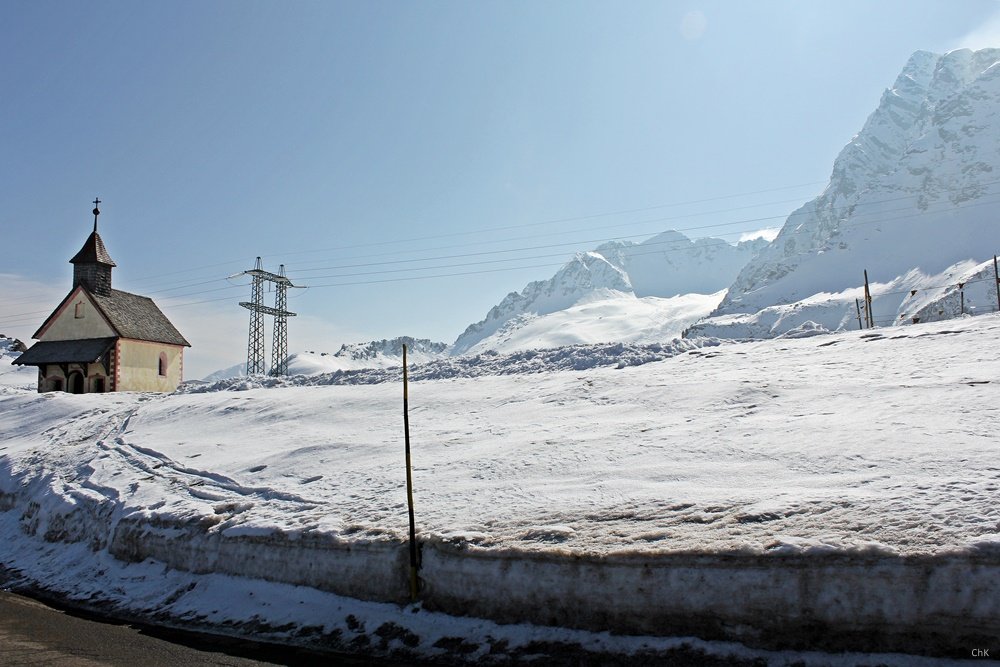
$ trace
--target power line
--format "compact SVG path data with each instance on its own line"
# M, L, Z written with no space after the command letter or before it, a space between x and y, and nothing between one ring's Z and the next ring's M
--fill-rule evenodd
M460 258L493 254L543 249L590 243L601 243L649 236L648 232L637 234L616 236L610 239L606 237L577 240L558 243L470 253L463 253L420 258L338 265L296 270L299 274L315 271L365 267ZM674 229L670 231L684 232L785 219L790 220L797 215L804 215L810 212L794 213L743 219L735 221ZM906 195L886 199L832 207L825 210L832 211L842 211L856 209L861 206L874 206L899 201L917 199L920 195ZM672 218L656 218L629 224L646 224L668 220ZM907 210L907 206L891 210L894 211ZM507 239L503 240L516 240L535 237L521 237L517 239ZM1000 193L993 193L985 196L996 196Z
M398 260L392 263L407 263L431 261L448 258L486 255L501 252L505 253L552 247L561 247L586 243L604 242L607 238L580 240L550 245L492 251L484 251L480 253L461 254L441 257L428 257L404 260ZM788 202L769 202L767 203L671 217L663 217L623 223L606 227L597 227L592 229L616 228L624 226L631 226L649 224L676 219L681 219L764 206ZM786 218L786 214L773 216L744 219L726 223L720 223L677 229L681 232L730 226L768 220L780 220ZM211 284L221 279L217 278L193 283L186 283L146 293L153 294L177 290L204 284ZM631 210L636 211L649 210L671 206L678 206L683 204L717 200L736 197L745 195L729 195L692 202L685 202L681 204L670 204ZM375 265L383 263L375 263L329 267L320 267L309 269L300 269L299 272L315 271ZM460 244L420 250L424 252L431 250L465 247L472 245L481 245L485 242L478 242L470 244ZM488 242L493 243L538 238L538 234L497 240ZM615 237L619 239L636 238L650 236L650 231L632 235ZM604 213L587 216L582 216L578 219L594 218L614 214L612 213ZM356 258L375 257L382 257L388 255L393 255L397 253L380 253ZM537 223L531 223L527 225L513 225L495 229L516 228L530 226ZM758 192L768 192L803 186L789 186L785 188L776 188ZM453 236L463 234L471 234L479 232L464 232L439 236ZM224 262L206 266L212 267L230 264L233 262ZM197 292L177 296L184 296L199 293ZM133 283L144 279L133 279ZM566 218L565 220L573 220L578 218ZM177 271L170 274L188 272ZM361 244L365 245L381 245L379 244Z
M569 246L587 243L602 243L610 241L604 237L591 239L571 241L553 244L549 244L471 253L463 253L433 257L377 262L362 263L307 269L302 269L302 272L335 269L362 268L453 259L475 257ZM743 219L736 221L676 229L677 232L691 231L783 219L790 221L798 212L792 214ZM857 204L825 208L828 213L853 207L856 211L857 207L878 205L890 202L914 199L919 195L906 195L887 199L863 202ZM408 271L423 271L464 266L469 264L456 264L452 265L416 267L402 270L366 272L356 272L342 276L319 276L319 278L328 277L349 277L353 275L372 275L380 273L396 273ZM217 279L184 283L154 291L153 293L160 293L181 290L200 285L218 283L221 279ZM559 256L553 254L495 260L481 260L476 263L494 263ZM177 298L227 290L236 288L234 285L219 288L178 294L172 298ZM631 225L638 225L664 221L672 218L655 218L642 221L636 221L624 224ZM552 264L546 264L527 267L508 267L501 270L517 270L525 268L538 268L544 266L552 266ZM647 233L632 235L620 236L612 240L621 240L649 235ZM371 284L371 281L358 283L336 283L337 286L349 284ZM23 321L8 319L0 322L10 324ZM961 208L968 208L972 206L983 205L988 202L981 202L968 205ZM870 224L874 224L880 221L890 221L899 218L883 218ZM922 213L912 213L904 218L922 215ZM452 275L468 275L466 274L444 274L439 277L448 277ZM40 314L49 311L33 311L30 314ZM845 228L862 224L869 224L855 222ZM660 243L672 243L673 241L667 242L655 242L647 245L656 245ZM222 262L211 266L221 266L231 262ZM592 216L581 216L584 218L611 214L596 214ZM701 201L708 201L727 198L719 197ZM646 210L659 207L648 207L644 209L631 209L634 210ZM738 210L751 207L738 207L730 210ZM22 303L33 303L37 300L27 300ZM872 214L859 214L853 218L865 216ZM906 210L907 206L891 210ZM29 314L30 313L19 313L10 317ZM508 227L522 227L531 225L517 225ZM1000 181L993 181L983 185L996 183ZM995 197L996 193L984 197ZM883 214L887 211L879 211L878 214ZM732 195L728 197L735 197L744 195ZM934 214L940 211L929 211ZM773 190L779 190L788 188L778 188ZM531 236L519 238L535 238ZM14 302L10 305L23 302ZM670 252L666 250L661 252Z
M995 280L992 276L984 278L959 281L957 280L946 284L925 286L903 290L899 290L888 292L883 292L876 294L872 296L887 296L903 294L910 294L910 293L956 286L960 282L965 285L969 285L984 282L992 282Z
M667 216L610 225L603 225L573 230L573 232L583 232L630 227L691 218L775 205L800 201L799 199L776 201L738 207L673 216ZM416 252L426 252L524 240L564 234L567 232L550 232L542 234L537 234L484 241L480 241L421 249ZM743 219L736 221L673 229L682 232L746 224L759 221L783 219L791 214L783 213L775 216ZM396 252L363 255L354 255L350 259L360 259L398 255ZM628 236L618 236L613 238L635 238L656 233L649 231ZM300 272L306 271L325 270L330 267L319 267L308 269L299 269ZM307 262L297 265L302 265L326 260L316 260L312 262ZM730 234L743 233L741 232L731 232Z
M283 253L289 255L350 249L458 236L464 236L502 230L540 226L551 224L619 215L723 200L801 188L826 183L830 181L815 181L813 182L678 202L626 209L512 225L507 225L474 230L362 244L332 248ZM707 212L695 213L679 216L670 216L597 227L591 229L602 229L649 224L676 219L701 216L781 203L779 201ZM242 263L246 260L228 260L170 272L129 279L134 283L182 273L189 274L198 270ZM784 219L790 219L796 212L787 215L771 216L738 220L732 222L675 229L682 232ZM493 243L497 241L482 241L473 243L422 249L418 252L425 252L448 248ZM151 293L180 290L196 284L171 286ZM7 302L7 306L38 302L35 298L21 301ZM300 272L324 270L343 267L320 267L313 269L302 268ZM356 256L351 259L392 255L397 253L382 253L377 255ZM500 240L500 242L539 237L535 235ZM994 184L1000 181L989 181L978 185L985 186ZM645 233L619 238L637 238ZM410 261L432 261L429 257ZM879 202L863 202L857 205L867 205ZM203 284L209 284L213 280L206 280ZM959 161L955 158L947 161Z
M549 268L562 266L567 262L563 261L558 263L550 263L461 272L438 274L427 276L411 276L400 278L391 278L375 280L331 283L312 285L316 288L379 284L387 283L453 277L539 268ZM925 215L938 214L948 211L934 210L929 210L924 212L910 213L906 215L887 218L882 217L866 222L852 222L841 229L847 229L866 225L879 224L908 219ZM230 296L217 299L211 299L172 305L171 307L182 307L220 301L229 300ZM237 288L239 286L234 286L212 290L206 290L174 296L176 298ZM960 207L964 209L994 204L994 202L977 200L975 204L970 204ZM661 250L646 253L634 253L637 255L679 252L683 249ZM447 265L442 267L429 267L408 269L412 271L419 270L429 270L439 268L448 268ZM913 197L899 197L876 203L884 203ZM718 242L711 244L702 244L702 248L711 245L730 245L724 242ZM530 258L514 258L498 261L522 261ZM470 253L455 257L476 256L485 253ZM890 211L907 210L907 207L901 207ZM0 324L9 325L14 322L0 321ZM876 213L859 214L870 217ZM386 273L390 271L373 272L373 274ZM358 274L349 274L341 277L350 277ZM388 263L374 263L374 265L384 265ZM659 243L673 243L673 241ZM990 196L996 197L998 193ZM477 263L489 263L485 261Z
M594 243L607 243L646 236L646 233L637 235L619 236L611 240L598 238L535 246L531 246L500 250L445 255L427 258L395 260L383 262L374 262L325 267L322 270L331 270L355 268L365 268L451 259L461 259L507 253L519 252ZM626 247L633 248L643 246L649 246L680 243L683 247L677 249L682 250L692 241L671 239L667 241L652 241ZM481 263L503 261L517 261L527 259L535 259L554 256L562 256L563 252L556 255L538 255L526 257L512 258L508 260L481 260ZM878 221L868 222L851 222L840 228L845 229L865 224L875 224L879 221L891 221L899 218L879 218ZM732 245L724 242L702 242L701 247ZM874 213L863 213L853 217L856 219L884 213L887 211L881 211ZM459 265L447 265L440 267L418 267L410 270L428 270L434 268L446 268ZM910 207L901 207L888 210L888 212L905 211ZM311 279L320 279L328 277L344 277L342 276L311 276ZM877 203L885 203L900 200L899 198L881 201ZM923 213L915 213L901 218L912 218ZM999 197L1000 193L996 193L990 197ZM992 200L981 204L993 204ZM962 208L970 208L972 204ZM394 272L386 270L385 273ZM934 214L941 211L933 211ZM310 271L308 269L300 272Z
M335 247L274 253L271 257L285 257L316 252L329 252L333 250L344 250L423 241L514 229L547 225L643 212L667 208L673 208L756 195L821 185L827 181L813 181L811 182L717 196L663 204L611 211L511 225L504 225L473 230L389 240ZM133 278L134 283L172 275L236 264L241 264L246 260L234 259L194 267L190 269L180 270Z
M534 268L540 268L565 265L566 261L558 264L547 263L549 264L524 266L447 274L438 274L430 276L414 276L402 278L394 278L381 280L311 285L314 288L340 286L374 284L389 282L399 282L417 279L424 279L470 275L493 272ZM866 222L852 223L844 227L848 229L867 225L871 225L910 219L914 217L941 213L941 211L926 211L924 212L889 218L880 218ZM635 253L635 255L668 253L673 252L679 252L684 249L675 249L671 251L660 250L647 253ZM961 208L968 208L995 204L991 201L968 205ZM729 245L722 242L711 245Z
M495 253L508 253L554 247L562 247L586 243L605 242L607 238L579 240L557 244L549 244L542 246L533 246L492 251L484 251L480 253L464 253L449 255L398 260L380 263L365 263L345 265L297 269L299 274L308 272L333 269L356 268L390 264L414 263L475 256L483 256ZM674 231L686 232L754 223L761 223L782 220L789 220L798 213L794 213L754 218L747 218L730 222L679 228ZM710 212L698 213L683 216L661 217L595 228L599 229L626 226L644 225L676 219L752 208L760 205L753 205ZM918 195L905 195L898 197L872 201L851 205L844 205L831 210L838 210L852 207L877 205L883 203L914 198ZM746 193L705 199L695 201L702 202L744 196L755 193ZM504 242L539 237L537 235L500 239L489 243ZM615 237L619 240L648 236L649 232ZM436 248L441 249L464 247L472 245L481 245L485 242L476 242L469 244L461 244ZM351 259L361 259L367 257L380 257L396 255L398 253L382 253L366 256L358 256ZM628 210L637 211L673 206L682 204L674 204ZM611 215L617 212L580 216L583 219ZM800 185L759 191L757 193L774 191L799 187L804 187ZM499 229L531 226L544 223L530 223L526 225L510 225ZM480 230L472 232L464 232L441 236L450 236L471 234L490 230ZM172 291L183 288L183 286L177 286L158 291ZM419 252L426 252L435 248L419 250ZM999 180L986 183L984 185L1000 182ZM365 245L382 245L385 243L378 243ZM563 220L572 220L578 218L564 218ZM203 281L207 284L213 281ZM727 232L721 235L726 236ZM186 296L186 294L176 296Z
M814 186L827 181L816 181L808 183L764 189L755 191L642 207L568 217L511 225L506 225L480 229L373 242L327 248L273 253L272 257L284 257L310 253L335 251L406 243L479 234L490 232L517 229L621 215L711 202ZM233 260L198 268L210 268L227 264L233 264L244 260ZM739 207L727 210L740 210L744 208L774 204L775 203ZM709 215L717 212L708 212L694 215ZM170 275L182 272L178 271L160 275ZM797 199L776 203L788 203ZM149 278L139 278L135 281L145 280Z
M828 183L828 181L813 182L686 201L643 207L554 219L544 221L502 226L403 239L396 239L337 247L275 253L270 257L282 257L319 252L326 252L388 245L460 236L464 236L502 230L541 226L551 224L619 215L749 196L799 188ZM614 226L624 226L728 212L756 206L772 205L779 202L768 203L708 212L696 213L683 216L656 218L651 220L623 223ZM782 219L790 216L781 215L723 223L723 225L745 224L766 220ZM421 252L472 245L480 245L488 242L476 242L471 244L463 244L421 250ZM232 260L200 267L208 268L230 264L241 263L246 260ZM182 272L181 271L135 279L136 282ZM721 225L708 225L706 226L686 228L687 232ZM980 183L981 186L994 185L1000 180ZM941 162L959 162L959 157ZM396 253L383 253L379 255L370 255L366 257L383 256ZM864 202L857 205L865 205L876 202ZM538 237L536 236L518 237L518 239ZM607 225L592 229L610 228Z

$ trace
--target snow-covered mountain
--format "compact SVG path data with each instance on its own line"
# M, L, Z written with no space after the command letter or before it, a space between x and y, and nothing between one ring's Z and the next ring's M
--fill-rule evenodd
M16 358L27 349L24 343L17 339L8 337L0 334L0 356L12 360Z
M836 159L828 186L821 195L791 214L775 240L743 268L712 317L692 328L693 333L716 335L778 335L811 319L830 329L856 326L856 304L866 269L873 284L873 313L878 323L909 322L928 304L919 300L920 291L955 286L970 269L1000 250L994 209L1000 198L1000 48L976 51L960 50L941 55L920 51L913 55L863 127Z
M690 293L667 298L653 297L638 298L632 294L597 290L567 308L546 314L522 313L506 321L494 333L465 349L463 354L479 354L489 350L507 353L528 350L607 342L630 343L647 343L668 341L679 337L688 326L707 315L717 306L724 294L724 290L711 294Z
M744 265L769 242L761 238L742 242L735 245L718 238L703 238L692 240L679 232L670 230L639 243L616 241L605 243L597 248L596 252L627 275L634 294L638 297L670 297L687 294L710 294L726 288Z
M444 343L405 336L363 343L345 344L335 353L305 351L288 355L288 375L313 375L341 370L352 370L372 368L388 368L402 365L402 345L407 345L407 363L423 363L446 356L448 346ZM203 378L204 382L212 382L246 375L246 362L215 372Z
M394 365L400 365L402 360L403 346L407 345L407 358L417 363L445 356L447 344L426 339L417 339L407 336L390 339L384 339L367 343L345 344L332 356L345 360L351 360L364 363L366 367L375 367L369 364L376 363L380 366L385 364Z
M206 382L213 382L236 377L245 376L247 372L247 365L245 361L232 366L218 370L202 378L201 381Z
M407 336L385 339L365 343L343 344L339 350L332 354L309 352L293 355L289 360L289 374L310 375L338 370L349 370L367 368L385 368L402 366L402 346L407 345L407 358L408 364L424 363L447 355L447 344L426 339L417 339Z
M593 251L577 254L549 280L529 283L521 292L512 292L489 311L485 319L468 327L452 346L452 355L489 350L511 351L533 347L551 347L568 344L626 341L662 340L679 334L685 327L707 314L718 302L724 289L756 252L766 245L766 241L759 239L733 245L721 239L701 239L693 241L676 231L667 231L640 243L616 241L603 244Z

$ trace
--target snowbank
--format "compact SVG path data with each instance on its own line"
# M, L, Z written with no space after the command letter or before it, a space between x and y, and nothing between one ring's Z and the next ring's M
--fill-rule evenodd
M543 348L532 348L505 353L490 350L479 353L414 364L409 370L409 378L414 381L438 380L492 376L546 373L556 371L581 371L603 367L625 368L660 361L694 350L733 342L706 337L682 339L674 339L664 343L605 343ZM287 377L232 377L205 384L195 383L182 386L179 393L201 393L230 390L243 391L256 388L304 386L377 384L402 381L402 364L396 367L382 368L367 367L312 375L295 375Z
M257 624L292 617L289 635L316 624L318 635L340 647L385 625L351 631L358 598L367 600L417 639L389 627L386 652L410 641L419 655L432 655L445 636L416 628L431 612L480 639L503 623L517 623L525 646L573 631L584 644L606 630L643 639L680 633L765 647L891 650L961 656L965 647L991 644L1000 634L1000 518L997 455L1000 317L992 315L898 329L811 335L819 326L805 326L786 339L727 345L591 346L509 355L481 355L481 369L454 359L416 367L410 400L423 589L419 611L385 612L406 599L406 515L401 452L400 385L389 376L362 375L351 385L341 376L285 379L271 387L150 395L42 395L8 389L0 392L0 525L9 544L2 564L38 586L184 622ZM220 577L255 595L274 586L323 603L309 609L214 606L200 591ZM511 655L482 638L467 653ZM630 355L662 355L657 362L629 366ZM177 588L153 594L167 571Z

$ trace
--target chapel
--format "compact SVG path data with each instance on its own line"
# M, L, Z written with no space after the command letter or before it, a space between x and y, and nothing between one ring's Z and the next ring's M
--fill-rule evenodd
M182 382L184 347L191 346L150 298L114 289L112 285L112 270L115 266L97 230L100 199L95 199L93 231L80 250L70 261L74 266L72 289L32 336L38 341L16 359L14 364L38 367L38 392L63 391L77 394L122 391L171 392Z

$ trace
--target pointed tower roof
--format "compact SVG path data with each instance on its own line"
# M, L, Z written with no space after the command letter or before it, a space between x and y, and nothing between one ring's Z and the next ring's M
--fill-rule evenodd
M96 263L114 267L116 264L111 258L101 238L95 230L89 237L81 249L69 262L75 264L88 263Z
M112 267L117 266L111 258L105 247L103 242L97 231L97 222L100 212L97 206L101 201L95 197L95 208L93 209L94 219L94 227L93 231L81 249L70 261L70 263L77 264L100 264Z

